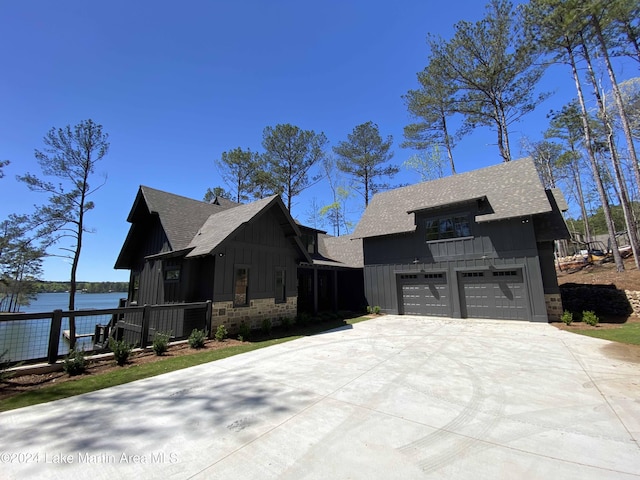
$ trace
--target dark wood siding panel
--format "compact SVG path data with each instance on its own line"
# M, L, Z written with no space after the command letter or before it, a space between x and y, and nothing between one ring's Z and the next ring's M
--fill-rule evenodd
M542 242L538 244L540 268L542 272L544 291L545 294L552 294L559 293L559 289L557 279L555 268L554 246L553 242Z
M188 288L187 293L187 301L194 302L212 300L214 291L214 280L216 268L216 258L213 256L207 256L202 258L188 260L187 265L188 278L184 277L188 280L187 284Z
M158 303L163 294L162 285L160 262L159 260L150 260L145 262L144 267L140 274L140 284L138 305L141 305Z
M217 258L214 287L214 301L231 301L233 293L233 279L236 265L249 266L249 299L264 298L273 298L275 290L275 268L286 268L287 295L295 296L297 289L297 266L296 262L297 252L279 225L278 219L272 212L265 212L257 221L244 226L226 246L223 250L224 256Z

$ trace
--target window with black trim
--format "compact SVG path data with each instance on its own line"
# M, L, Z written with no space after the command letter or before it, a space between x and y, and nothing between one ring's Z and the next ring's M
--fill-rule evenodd
M141 272L132 272L131 279L131 284L130 282L131 287L130 302L137 304L139 296L140 273Z
M484 277L486 273L482 272L463 272L462 275L463 278L471 278Z
M286 303L286 269L280 268L275 270L275 293L274 297L275 299L275 303Z
M236 267L235 271L234 282L234 306L248 306L249 302L248 288L249 280L249 269L246 267Z
M503 270L499 271L493 271L492 274L495 277L497 277L518 276L518 271L514 270Z
M431 241L444 240L454 238L467 237L471 236L471 231L469 219L468 215L454 215L450 216L425 220L426 233L426 240Z
M172 281L176 281L176 282L180 280L180 273L181 273L179 265L169 265L165 267L164 272L164 280L168 282Z
M308 253L313 254L317 253L316 250L316 238L315 234L311 233L303 233L301 237L301 241L303 245L306 249Z

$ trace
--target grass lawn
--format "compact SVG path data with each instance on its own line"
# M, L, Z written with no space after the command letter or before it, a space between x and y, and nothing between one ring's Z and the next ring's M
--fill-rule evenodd
M640 345L640 323L636 322L619 325L615 328L599 329L581 329L571 330L575 333L617 342L638 345Z
M94 391L194 366L262 348L294 340L303 336L313 334L370 319L367 315L345 320L314 324L298 328L292 328L289 335L215 350L195 353L183 356L163 359L157 361L97 375L82 377L78 379L25 392L0 400L0 412L60 399Z

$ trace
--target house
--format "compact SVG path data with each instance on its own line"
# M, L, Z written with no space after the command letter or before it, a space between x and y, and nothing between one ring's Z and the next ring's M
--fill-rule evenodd
M299 313L299 297L303 298L303 310L313 314L323 310L336 310L364 304L361 258L352 253L362 242L356 241L349 243L350 251L334 257L337 246L323 232L298 225L292 218L279 196L272 196L247 204L238 204L218 197L210 204L141 185L128 218L131 226L115 265L116 269L130 269L130 288L127 305L150 305L174 303L212 301L212 325L225 324L230 331L236 331L242 321L254 329L265 319L293 318ZM189 335L189 322L183 319L172 319L173 336ZM338 298L339 288L348 295ZM304 294L300 296L299 283L303 284Z
M342 310L363 311L367 304L364 294L362 243L362 239L353 239L351 235L336 237L329 236L323 231L299 225L302 235L302 241L311 257L312 262L301 262L298 269L298 311L316 313L323 311L337 311Z
M560 315L562 311L554 263L554 240L570 238L560 210L567 208L560 191L544 191L532 159L523 159L384 192L373 196L352 236L363 241L365 295L369 304L380 306L383 312L412 315L431 315L460 318L481 318L514 319L545 322Z

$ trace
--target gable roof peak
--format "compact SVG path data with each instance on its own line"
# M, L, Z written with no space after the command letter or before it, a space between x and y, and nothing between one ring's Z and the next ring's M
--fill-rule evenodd
M551 207L533 162L529 157L433 180L379 193L372 198L353 234L361 238L384 235L412 232L416 229L414 212L468 202L478 198L486 197L493 212L477 216L475 221L482 222L539 214L551 211Z

